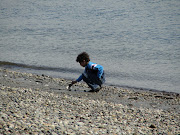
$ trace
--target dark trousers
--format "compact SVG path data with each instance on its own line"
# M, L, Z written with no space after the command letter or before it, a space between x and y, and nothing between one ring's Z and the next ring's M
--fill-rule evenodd
M87 83L87 84L92 90L96 90L96 89L101 87L103 83L104 85L105 81L105 74L103 73L100 79L97 77L97 73L87 72L89 73L85 73L81 74L83 75L83 81Z

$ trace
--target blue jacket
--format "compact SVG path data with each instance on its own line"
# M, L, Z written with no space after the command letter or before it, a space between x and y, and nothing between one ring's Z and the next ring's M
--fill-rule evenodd
M102 74L103 74L103 70L104 70L102 66L97 64L90 61L89 62L86 66L84 72L87 73L89 69L90 70L92 71L90 72L97 72L97 77L100 78L101 78ZM82 79L83 78L81 74L78 79L76 81L80 82Z

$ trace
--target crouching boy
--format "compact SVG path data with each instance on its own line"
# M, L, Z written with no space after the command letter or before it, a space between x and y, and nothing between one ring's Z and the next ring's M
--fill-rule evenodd
M81 74L77 80L73 81L72 82L70 85L71 86L76 83L81 81L82 80L87 83L87 85L92 89L88 92L97 92L102 88L102 84L106 83L105 82L105 75L104 70L102 66L95 63L91 62L89 56L86 52L81 52L83 53L80 53L77 57L76 61L79 62L82 67L85 67L84 73Z

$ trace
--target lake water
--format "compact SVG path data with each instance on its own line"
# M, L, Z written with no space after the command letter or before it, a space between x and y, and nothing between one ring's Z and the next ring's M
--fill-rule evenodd
M176 92L180 93L180 0L138 0L134 1L128 0L44 0L1 0L0 5L0 66L6 67L8 66L23 71L48 75L56 77L62 77L68 79L74 79L78 78L83 69L75 60L78 54L84 51L88 52L92 61L102 65L105 69L106 77L106 84L111 85L117 85L123 87L127 87L148 89L152 89L162 91Z

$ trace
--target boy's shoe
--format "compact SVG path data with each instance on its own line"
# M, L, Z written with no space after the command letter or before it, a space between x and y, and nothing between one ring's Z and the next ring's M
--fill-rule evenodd
M102 87L99 87L94 90L87 91L90 92L99 92L100 91Z
M100 87L96 89L95 88L94 92L99 92L100 91L102 87Z
M90 90L87 92L96 92L94 90Z

